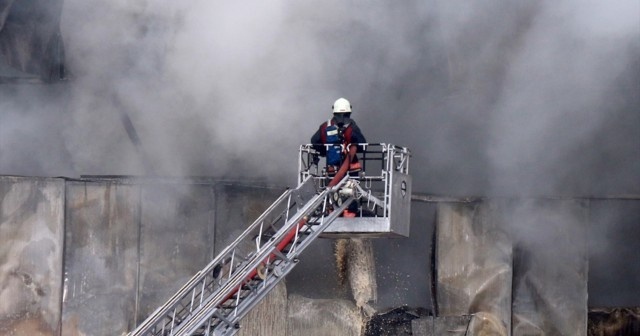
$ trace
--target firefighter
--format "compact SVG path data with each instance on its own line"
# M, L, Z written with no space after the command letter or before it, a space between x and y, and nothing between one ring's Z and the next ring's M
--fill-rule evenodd
M340 172L340 168L344 166L350 175L359 173L362 168L355 152L362 151L362 147L353 145L367 142L361 131L353 119L350 118L352 110L352 106L348 100L344 98L338 98L333 105L333 117L327 121L322 123L311 139L311 143L316 151L322 156L326 156L327 170L328 175L335 178L328 184L331 186L339 181L344 175L344 168Z
M352 106L348 100L344 98L338 98L333 105L333 117L326 122L323 122L315 133L311 138L311 142L316 150L323 156L327 156L327 170L330 175L334 175L340 167L344 160L349 160L349 173L358 172L362 169L356 154L349 155L348 150L350 144L366 143L366 140L361 131L353 119L350 118L352 110ZM362 149L357 146L353 146L357 152Z

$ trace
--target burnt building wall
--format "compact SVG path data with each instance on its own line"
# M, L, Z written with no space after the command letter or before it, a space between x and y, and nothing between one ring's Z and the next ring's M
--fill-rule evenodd
M475 336L486 333L502 335L585 335L587 326L587 285L589 209L586 201L566 199L499 199L466 203L440 204L437 231L437 300L439 316L451 316L472 315L468 331Z
M137 315L138 292L141 207L140 209L141 186L109 182L84 182L67 181L66 186L66 209L64 271L65 281L62 308L62 335L93 334L106 334L110 331L120 333L125 331L136 321L131 318Z
M176 290L212 258L213 252L213 233L214 195L213 186L171 181L148 183L114 179L102 180L67 181L66 196L65 285L64 291L62 335L89 334L104 335L129 331L139 322L143 320L167 299L167 294Z
M512 260L512 245L496 204L478 203L445 203L438 206L438 214L436 248L436 288L437 316L457 316L482 313L492 322L487 328L491 335L509 335L511 328L511 309L512 295L511 291L513 275Z
M0 335L105 335L122 334L132 329L213 258L216 248L221 248L245 228L282 190L265 187L239 187L208 180L166 179L93 178L77 180L58 178L4 177L0 178L1 219L0 256L3 260L0 276L1 282ZM216 227L216 219L225 223Z
M319 239L301 256L300 266L242 321L241 335L294 335L303 333L359 335L397 320L402 324L387 330L410 330L412 322L427 333L450 324L447 319L468 316L454 321L467 321L468 336L490 331L513 335L582 335L586 332L589 306L607 306L597 294L587 302L588 260L594 259L593 268L612 267L610 279L597 279L594 289L612 285L622 277L636 277L631 263L622 273L620 263L605 256L605 247L596 244L615 234L628 233L627 243L614 249L624 259L633 248L637 210L633 200L495 199L470 202L433 201L416 203L412 208L411 237L406 239L342 240ZM0 185L0 335L114 335L131 330L224 247L283 192L283 188L200 179L148 179L102 178L71 179L1 176ZM637 288L621 286L622 294L611 304L634 304ZM378 321L374 329L365 327L369 321ZM400 318L391 318L384 314L392 310ZM405 307L400 315L392 308ZM597 322L603 325L601 313Z
M64 200L64 180L50 178L1 177L0 183L0 335L58 335L60 331L61 304L63 269Z

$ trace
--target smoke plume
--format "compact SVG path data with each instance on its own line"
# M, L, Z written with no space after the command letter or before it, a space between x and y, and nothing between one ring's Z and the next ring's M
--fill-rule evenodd
M639 194L640 190L640 2L631 0L489 1L438 0L393 2L383 1L365 2L331 0L322 2L244 1L127 1L65 0L60 21L69 79L53 85L0 85L0 174L53 176L110 175L211 176L260 180L289 185L296 183L296 151L330 115L333 101L342 96L353 102L353 116L371 143L386 142L409 147L413 153L411 168L415 192L457 196L576 196ZM601 250L602 260L611 260Z
M69 80L53 86L2 86L1 172L5 174L56 175L113 174L202 175L245 177L294 184L297 145L306 142L319 124L330 115L333 100L344 95L355 106L353 115L370 142L390 142L412 148L415 191L441 194L505 194L512 195L626 193L639 193L640 149L640 93L640 26L638 2L559 1L504 2L420 1L392 4L381 1L363 6L354 2L329 1L322 4L245 2L224 5L218 2L122 1L104 2L65 0L61 21ZM139 141L132 141L131 134L122 124L128 117Z

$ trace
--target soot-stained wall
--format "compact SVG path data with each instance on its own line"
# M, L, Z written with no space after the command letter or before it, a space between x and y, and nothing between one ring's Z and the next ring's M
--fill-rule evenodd
M137 317L137 323L142 321L167 299L167 293L175 292L198 271L213 258L214 242L214 224L215 204L213 184L191 184L186 181L181 183L142 185L139 265L140 269L139 286L139 306Z
M62 289L62 279L64 216L64 181L60 179L43 178L1 177L0 182L0 335L58 335L60 331L60 305Z
M97 334L105 334L111 331L123 333L136 321L131 319L137 312L138 277L139 273L140 212L141 186L107 182L80 182L68 181L66 185L65 270L64 295L62 309L63 334L68 335L91 332Z
M589 225L588 202L568 199L500 199L479 201L472 203L441 204L438 209L437 244L437 297L439 316L449 316L474 315L468 330L472 336L488 333L495 335L585 335L587 324L587 264L587 233Z
M623 258L633 249L638 209L633 200L496 199L473 202L413 202L410 238L369 240L365 239L340 240L318 239L303 253L298 268L242 321L241 335L262 335L331 334L359 335L372 314L381 314L391 308L408 305L422 312L437 312L433 327L443 315L474 314L469 327L469 336L497 326L514 335L584 334L587 315L587 250L599 275L613 252ZM132 329L257 217L285 189L202 179L50 178L0 176L0 335L119 335ZM611 280L596 278L596 287L613 286L623 276L635 277L634 267L623 268L613 261ZM612 303L634 304L634 288L621 287L619 296ZM628 234L627 244L616 247L606 243L614 235ZM607 305L602 296L594 295L588 306ZM435 262L437 274L430 273Z
M457 316L482 312L491 315L496 322L491 331L495 335L509 335L511 324L511 311L512 253L511 242L502 222L498 219L496 207L484 203L456 204L441 204L438 209L438 219L436 248L437 272L437 305L438 316Z
M70 335L77 333L104 335L129 331L144 319L214 257L214 253L223 248L272 202L278 192L275 188L245 186L208 180L170 179L137 179L115 178L67 182L67 222L65 299L63 303L63 334Z
M0 241L0 257L3 261L0 271L0 303L0 334L14 335L108 335L121 334L131 330L161 304L214 256L215 249L229 242L281 192L282 188L236 186L205 179L163 179L91 178L76 180L56 178L10 177L4 176L0 178Z
M66 196L65 286L64 291L62 329L63 335L74 335L78 333L102 335L127 332L144 319L167 299L167 294L176 290L212 258L213 253L215 201L213 185L194 183L188 180L171 180L153 181L118 179L95 179L78 181L67 181Z

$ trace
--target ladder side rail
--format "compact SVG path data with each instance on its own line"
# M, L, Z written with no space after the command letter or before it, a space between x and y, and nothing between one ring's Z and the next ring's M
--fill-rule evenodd
M239 291L246 280L251 277L250 274L255 273L258 265L266 260L273 254L276 249L276 245L306 216L312 213L327 196L330 191L334 192L340 188L349 179L346 175L342 181L332 188L323 190L320 194L316 194L312 199L306 202L304 206L289 218L287 225L280 229L273 239L261 253L254 255L250 261L222 287L217 290L215 294L212 294L205 304L199 307L189 316L187 320L183 321L178 328L177 335L189 335L194 332L208 319L218 310L220 306Z
M196 331L204 322L220 309L220 306L237 294L246 280L249 274L253 272L259 265L265 259L276 250L276 246L272 245L269 249L265 249L261 254L257 255L238 272L222 287L205 300L205 303L197 308L191 315L176 328L175 335L190 335Z
M200 301L198 305L202 303L203 296L207 294L207 288L216 288L212 285L217 278L212 277L209 286L206 286L206 281L202 281L193 288L191 292L191 300L187 300L187 297L173 305L161 319L156 324L152 324L151 333L152 335L154 330L172 330L194 310L194 297L199 297Z
M297 243L293 242L286 257L276 251L271 262L275 271L268 273L268 267L265 266L266 272L262 283L253 288L234 311L233 316L228 319L232 323L218 324L216 327L216 335L227 335L225 331L233 330L231 334L235 334L235 324L262 299L293 267L297 261L297 256L342 212L354 199L350 198L331 213L329 219L323 222L327 217L323 216L320 221L324 226L318 224L312 221L307 221L305 225L294 227L309 234L299 236L303 238ZM323 204L321 205L323 214L329 199L325 195ZM256 278L250 278L249 282ZM277 273L274 268L278 268ZM315 208L320 208L320 205Z
M223 298L227 301L226 293L231 293L231 296L241 286L244 280L244 275L249 272L259 264L260 260L258 258L261 254L255 256L250 260L237 269L225 283L215 291L211 293L208 297L204 299L202 304L198 305L179 325L175 326L175 330L171 330L173 335L191 335L183 330L186 328L193 328L194 319L200 319L199 315L201 315L203 310L210 310L213 315L217 310L217 305L212 303L219 301ZM264 251L272 251L269 249Z
M150 331L152 327L160 324L162 319L166 318L170 312L178 307L181 303L192 291L196 287L202 284L205 288L207 277L212 274L214 268L222 262L228 254L233 253L237 245L238 245L248 237L250 237L255 228L261 224L264 220L284 199L288 197L291 191L287 189L268 209L245 230L233 243L228 246L212 261L203 269L197 273L184 285L163 305L159 307L142 323L133 331L128 335L133 336L144 335ZM172 323L174 319L170 317L168 323Z
M289 250L285 256L277 252L274 257L278 256L281 258L275 258L271 263L279 269L277 273L273 272L269 273L267 268L263 285L259 287L260 290L256 299L251 299L248 305L243 305L234 316L234 322L238 321L260 301L263 296L266 295L275 284L269 284L269 279L277 279L277 283L292 269L294 264L297 263L296 259L312 241L314 241L317 237L334 219L338 217L343 210L347 208L349 204L355 200L353 196L345 201L328 216L320 216L320 224L315 221L309 221L304 225L297 228L300 230L296 230L296 237L292 243ZM322 205L321 213L325 213L328 200L326 196ZM279 266L285 264L285 269Z
M251 272L272 253L276 243L280 241L304 216L314 211L318 204L329 191L325 190L318 195L316 195L310 200L288 220L288 223L276 233L271 242L265 245L267 248L256 254L231 278L221 287L216 290L206 301L206 303L200 306L181 323L178 330L178 334L184 334L185 330L192 330L188 328L197 328L194 324L194 319L197 321L202 319L202 310L206 311L211 310L216 307L227 301L229 295L233 295L242 284L246 276ZM347 178L346 178L335 187L340 187ZM307 184L312 182L309 178ZM300 189L304 186L300 186L296 189Z
M220 278L226 280L223 282L219 282L215 290L211 290L206 293L203 292L201 298L199 306L203 303L205 293L208 297L220 288L224 286L226 282L231 281L232 277L244 267L251 259L255 255L265 246L260 243L253 245L253 241L257 242L260 241L265 234L265 226L263 220L260 225L259 234L254 237L251 241L247 241L247 246L254 246L254 248L245 256L240 255L235 248L231 253L231 257L226 258L228 261L230 258L229 266L225 273L220 275ZM285 210L281 212L288 212L290 205L291 192L287 198L287 205ZM275 217L275 221L278 221L285 217L281 214ZM273 229L275 224L274 222L269 223L268 228ZM189 312L192 313L193 309ZM284 203L284 201L280 203Z
M228 319L232 322L229 326L220 324L216 327L217 334L233 336L239 330L235 328L235 324L239 322L247 314L285 277L297 264L296 258L339 216L341 212L349 206L355 199L351 196L339 207L327 216L323 216L320 220L320 225L312 226L311 222L305 227L313 232L301 240L295 249L291 249L287 256L291 261L286 261L279 259L273 261L283 261L283 267L279 269L278 274L269 273L264 280L264 286L260 286L259 290L254 293L255 297L250 300L244 300L245 304L241 303L232 319ZM323 203L323 207L327 206Z
M268 209L264 212L233 242L229 245L209 264L207 268L213 269L217 263L216 261L220 262L223 256L228 254L246 239L256 234L254 232L255 228L260 228L261 224L271 212L279 206L286 197L288 199L292 191L291 190L287 190L275 201L270 205Z
M345 176L340 182L334 186L330 188L326 188L309 200L301 200L304 202L304 206L296 213L296 217L291 220L287 226L287 230L281 230L275 239L278 240L289 232L292 226L296 224L303 217L308 215L314 212L318 207L321 203L325 201L327 196L338 191L350 178L349 176Z
M200 271L192 279L197 278L197 281L189 281L180 291L180 295L174 295L168 302L161 306L141 324L133 331L128 335L144 335L153 334L153 330L163 330L167 329L171 330L176 320L176 314L178 314L178 321L180 318L180 314L192 306L188 298L190 293L192 297L196 295L196 287L202 287L203 292L207 281L202 276L202 271ZM206 278L210 274L205 274ZM183 292L186 287L187 292Z
M205 279L196 284L191 290L191 299L187 296L184 297L172 307L172 315L166 314L159 322L155 324L157 330L159 326L162 326L162 330L166 329L171 330L184 319L184 317L193 311L196 297L200 298L199 303L202 303L202 297L206 294L208 289L215 287L215 282L220 277L214 277L211 273L207 274Z
M305 237L299 241L295 248L291 248L286 256L290 259L297 258L308 245L312 242L343 212L355 199L352 195L338 207L328 215L320 216L319 221L309 222L303 227L309 234L307 235L300 235L300 237ZM322 207L325 208L328 201L326 196Z

